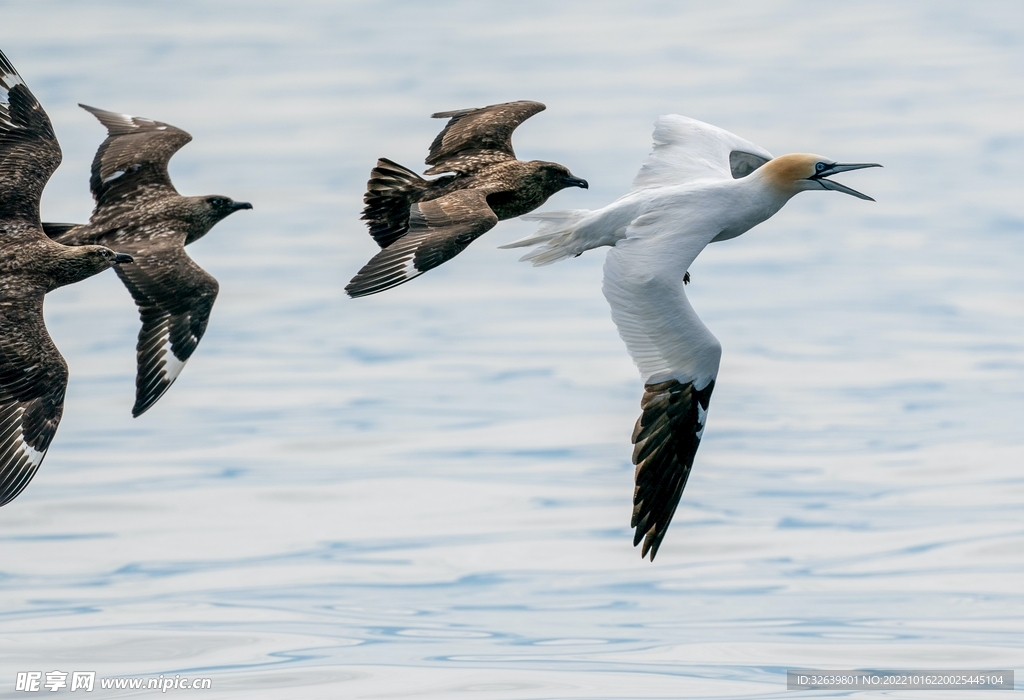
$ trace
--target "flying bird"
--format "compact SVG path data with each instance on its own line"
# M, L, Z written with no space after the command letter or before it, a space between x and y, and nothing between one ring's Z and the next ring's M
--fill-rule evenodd
M462 252L471 242L495 226L498 221L521 216L539 207L553 194L569 186L588 188L588 182L572 175L563 165L542 161L521 161L516 158L511 142L512 133L522 122L546 108L541 102L519 101L478 108L436 113L431 117L450 119L442 132L433 140L428 157L426 175L448 173L430 181L386 158L379 159L368 182L362 219L366 220L372 237L382 249L355 276L345 289L351 297L367 296L400 285L445 262Z
M69 368L47 332L43 315L44 294L61 286L81 281L110 267L132 261L132 257L98 245L70 247L51 241L43 232L39 215L40 198L45 185L63 158L49 118L6 56L0 51L0 507L17 497L36 474L55 434L62 415Z
M88 225L43 223L44 230L54 240L70 246L105 244L131 254L136 264L115 270L135 300L142 322L137 344L136 400L131 413L136 418L150 408L173 384L204 334L219 287L217 280L189 258L183 247L203 237L215 224L236 211L253 208L251 204L220 195L183 197L175 190L168 173L168 160L192 138L187 132L165 123L80 105L95 116L109 132L97 151L92 164L90 186L96 204Z
M680 115L667 115L656 121L653 150L634 179L632 191L602 209L543 213L525 217L541 221L536 234L502 247L537 246L521 259L543 266L601 246L612 246L605 260L603 290L619 333L645 382L640 415L633 432L633 461L636 466L632 521L635 547L643 540L641 556L655 557L681 497L701 439L721 357L721 344L695 314L684 293L688 267L709 243L735 238L775 214L792 197L802 191L834 190L872 201L869 197L828 178L836 173L879 166L873 163L841 164L820 155L797 153L774 158L763 149L720 128Z

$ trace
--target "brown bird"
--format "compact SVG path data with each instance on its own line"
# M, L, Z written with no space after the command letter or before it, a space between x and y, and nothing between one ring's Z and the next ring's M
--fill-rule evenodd
M131 262L132 257L97 245L70 247L51 241L43 232L38 208L44 187L63 157L48 117L6 56L0 51L0 507L17 497L34 477L50 445L61 419L68 377L68 367L47 332L42 313L45 293L87 278L117 264Z
M381 158L370 174L362 219L367 220L371 235L383 250L371 259L350 282L345 290L352 298L369 295L400 285L445 262L462 252L471 242L495 226L498 221L521 216L539 207L553 194L569 186L588 188L587 181L573 176L565 166L545 161L519 161L511 145L512 132L522 122L546 108L541 102L519 101L478 108L436 113L431 117L451 119L432 143L428 157L426 175L450 173L429 181L391 160Z
M219 288L218 281L195 263L183 248L203 236L217 223L234 212L253 206L221 195L182 197L172 185L167 168L170 158L193 138L187 133L169 124L79 105L94 115L109 130L92 163L90 186L96 204L88 225L43 223L47 235L61 243L75 246L102 243L132 254L136 264L116 270L137 304L142 323L137 345L136 400L131 414L138 417L155 403L171 386L196 348L205 331Z

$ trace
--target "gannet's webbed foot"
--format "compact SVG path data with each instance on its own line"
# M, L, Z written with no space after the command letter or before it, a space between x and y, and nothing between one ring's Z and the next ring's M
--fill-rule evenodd
M690 283L690 275L688 271L686 271L684 275L683 281L685 285Z

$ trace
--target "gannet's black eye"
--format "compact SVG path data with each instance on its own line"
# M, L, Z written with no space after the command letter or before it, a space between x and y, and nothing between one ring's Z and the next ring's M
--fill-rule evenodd
M828 168L827 164L823 162L818 162L815 166L816 173L820 173L824 171Z

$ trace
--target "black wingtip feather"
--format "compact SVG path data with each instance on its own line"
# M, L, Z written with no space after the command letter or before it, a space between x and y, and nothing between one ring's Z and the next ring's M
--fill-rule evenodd
M16 75L20 78L21 76L13 65L3 52L4 51L0 50L0 66L4 71L6 73Z
M704 423L700 418L699 410L707 411L714 386L713 380L702 389L696 389L692 383L669 380L647 385L641 404L642 412L633 432L634 451L633 460L636 465L634 504L631 525L634 529L634 547L643 542L641 558L648 557L653 562L667 531L686 485L700 441Z
M406 276L400 273L367 275L360 279L361 272L344 288L350 298L358 298L373 295L394 288L412 280L419 276L418 274L413 276Z

